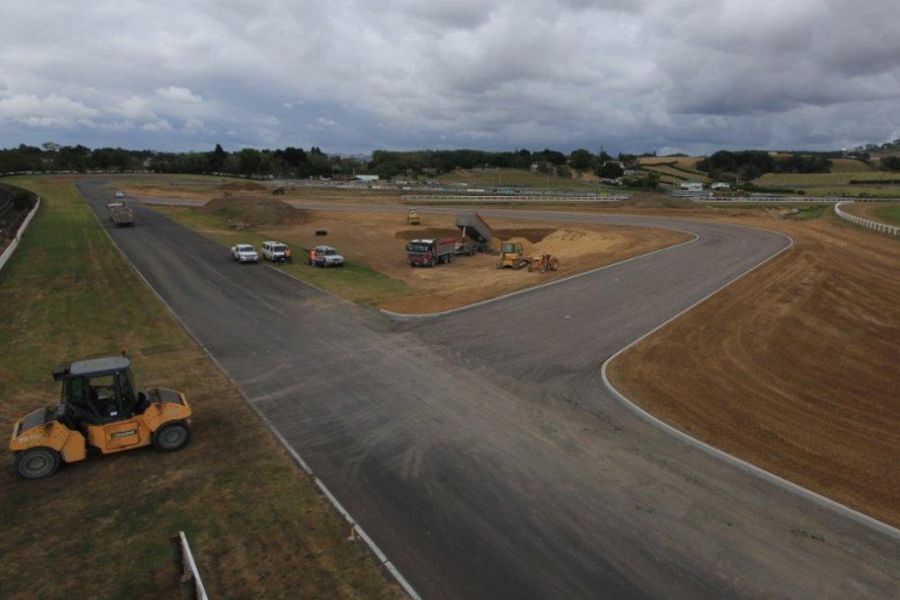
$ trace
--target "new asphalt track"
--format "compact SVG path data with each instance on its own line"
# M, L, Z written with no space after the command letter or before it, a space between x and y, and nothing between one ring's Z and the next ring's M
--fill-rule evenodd
M139 205L136 228L108 230L130 260L282 435L294 447L424 598L900 598L900 543L886 535L716 459L647 424L612 398L601 383L600 366L615 351L783 248L788 242L777 234L751 229L659 218L552 214L552 218L679 228L699 235L698 240L552 286L437 318L398 323L303 284L268 267L234 265L225 248ZM99 181L78 186L101 217L112 194Z

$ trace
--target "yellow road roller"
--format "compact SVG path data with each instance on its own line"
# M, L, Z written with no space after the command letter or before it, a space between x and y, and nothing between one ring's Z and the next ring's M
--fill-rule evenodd
M89 449L95 449L104 455L151 445L162 451L178 450L189 444L191 437L190 421L191 411L183 393L159 387L140 392L135 389L129 357L112 356L77 361L59 366L53 370L53 379L62 384L61 402L57 405L34 411L15 423L9 448L14 452L14 471L23 479L40 479L55 474L61 462L69 463L84 460Z

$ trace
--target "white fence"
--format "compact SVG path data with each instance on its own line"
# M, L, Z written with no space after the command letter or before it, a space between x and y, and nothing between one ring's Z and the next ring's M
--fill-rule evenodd
M183 531L179 531L179 535L172 538L172 542L174 549L176 562L182 573L181 580L182 584L189 586L193 598L197 600L209 600L185 534Z
M15 237L7 247L0 255L0 269L1 271L13 254L31 221L36 213L40 205L40 197L37 197L35 205L21 224L17 232Z
M859 217L848 213L842 210L842 206L853 203L851 202L840 202L835 205L835 212L839 217L852 223L882 233L893 236L900 236L900 227L893 226Z
M627 194L621 194L602 196L533 195L481 195L471 194L469 195L408 195L402 197L402 203L427 204L510 204L587 204L611 202L628 200L631 196Z

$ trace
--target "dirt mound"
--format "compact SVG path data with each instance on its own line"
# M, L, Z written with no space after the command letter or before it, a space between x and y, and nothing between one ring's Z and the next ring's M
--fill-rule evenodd
M564 228L555 231L533 246L534 253L544 253L553 254L559 257L570 257L586 255L606 251L616 244L621 242L621 238L613 233L602 233L594 231Z
M228 197L211 199L201 210L211 213L228 221L233 227L242 228L247 228L270 225L295 225L305 223L309 219L306 211L292 206L280 200L256 197Z
M505 239L504 242L515 243L521 244L524 252L526 255L531 253L534 247L534 245L531 241L524 237L510 237L512 238Z
M249 182L230 182L220 185L218 189L229 191L266 191L267 187L262 184L248 181Z
M494 231L495 237L505 241L510 238L517 237L523 238L528 241L533 243L538 242L555 232L555 229L547 228L532 228L524 229L498 229Z

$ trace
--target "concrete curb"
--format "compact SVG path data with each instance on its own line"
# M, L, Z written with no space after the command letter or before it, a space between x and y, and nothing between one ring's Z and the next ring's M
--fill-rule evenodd
M900 530L874 518L792 482L697 439L654 416L639 406L614 387L608 376L608 366L620 355L699 305L703 303L722 290L765 265L792 248L795 241L788 236L773 231L789 240L788 245L755 266L727 282L715 290L625 346L604 361L601 368L601 375L604 385L619 402L645 421L671 435L682 442L747 473L821 506L845 516L894 540L900 541Z
M678 229L672 229L692 236L693 238L680 243L655 250L613 263L545 283L515 291L460 307L432 313L413 314L396 312L383 309L378 310L383 314L394 321L409 321L434 318L468 310L517 296L537 291L547 287L556 285L643 258L659 253L675 249L679 247L693 243L701 239L698 234Z
M299 454L275 428L271 422L247 396L242 389L213 354L197 337L172 308L153 287L141 272L128 257L110 234L90 205L87 207L108 239L119 254L195 343L207 355L226 378L238 391L246 403L260 418L265 426L288 453L291 458L305 473L311 477L314 484L323 494L337 511L351 526L351 530L359 535L380 564L384 567L412 600L421 600L421 597L384 553L329 490L323 481L316 477L306 461Z
M36 201L35 205L23 221L11 243L7 247L0 255L0 271L4 268L13 255L32 220L36 214L40 206L40 196L36 196Z

